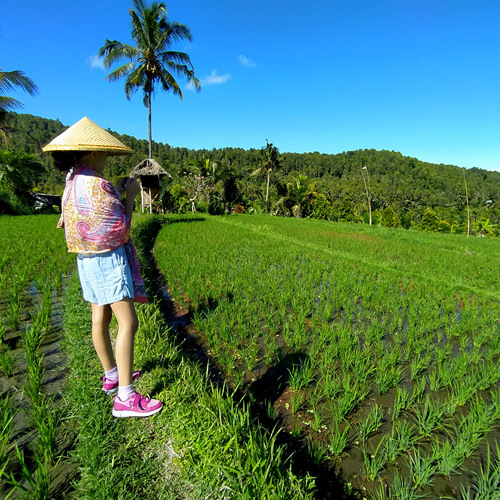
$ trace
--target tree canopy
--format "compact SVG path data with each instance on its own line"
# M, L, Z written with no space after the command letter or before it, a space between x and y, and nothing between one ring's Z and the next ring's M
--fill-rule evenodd
M362 175L362 166L369 168L371 200L374 224L398 225L405 228L421 226L426 209L434 210L440 222L437 231L467 231L467 200L464 182L464 170L457 166L427 163L394 151L370 150L344 151L338 154L306 153L279 153L279 169L274 169L270 178L269 203L274 213L293 216L293 208L300 204L301 216L335 220L346 219L368 223L367 197ZM169 188L175 186L180 194L186 174L210 175L210 199L199 197L200 209L217 199L227 204L240 205L248 210L264 209L267 177L264 167L267 147L246 150L241 148L190 149L152 141L152 150L155 157L173 177ZM500 223L500 173L476 168L466 170L471 224L481 233L489 234L481 220L488 220L491 227ZM34 154L39 153L38 142L45 145L65 128L60 121L10 112L5 123L12 130L10 141L14 150ZM148 141L110 131L125 144L133 149L134 154L123 158L109 158L105 175L115 182L148 156ZM64 185L64 177L49 165L49 159L43 156L42 161L48 168L39 182L39 189L48 193L61 193ZM252 176L251 173L259 169L264 170L264 176ZM392 210L384 213L389 206Z
M186 25L167 19L167 8L163 2L153 2L149 6L142 0L133 0L134 9L130 9L132 28L131 35L135 45L125 44L115 40L106 40L104 46L99 49L99 56L104 58L104 66L109 69L115 62L128 61L110 73L106 78L111 82L125 77L124 87L126 98L130 99L133 93L140 88L143 92L143 101L148 110L149 158L152 158L151 107L151 100L157 87L166 92L170 91L182 99L183 95L175 76L183 76L195 89L200 90L200 83L194 74L194 69L188 53L171 50L173 43L185 40L192 41L192 34Z

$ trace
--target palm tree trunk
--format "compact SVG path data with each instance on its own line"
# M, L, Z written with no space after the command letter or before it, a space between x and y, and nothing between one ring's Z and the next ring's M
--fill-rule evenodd
M270 213L270 209L268 201L269 195L270 176L270 175L269 171L267 177L266 194L266 208Z
M151 92L149 92L148 95L148 122L149 142L149 159L152 159L152 129L151 108Z

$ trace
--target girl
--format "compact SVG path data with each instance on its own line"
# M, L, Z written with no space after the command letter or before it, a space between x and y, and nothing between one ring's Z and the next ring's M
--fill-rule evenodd
M103 389L107 394L118 393L113 404L113 415L117 417L148 416L159 412L163 406L160 401L144 397L133 390L133 383L141 374L133 370L133 358L134 338L138 325L134 302L147 302L144 284L140 275L136 253L130 238L130 226L135 197L141 191L136 179L121 179L116 188L101 176L109 155L132 154L131 150L106 131L85 117L50 142L43 150L52 154L56 168L62 171L68 171L61 209L61 218L57 227L64 227L68 251L77 253L78 272L85 300L91 303L92 313L92 341L104 370ZM108 330L113 313L119 323L114 355ZM121 193L126 193L126 200L122 206Z

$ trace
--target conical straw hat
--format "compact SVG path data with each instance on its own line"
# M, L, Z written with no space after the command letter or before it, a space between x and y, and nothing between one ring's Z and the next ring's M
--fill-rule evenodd
M131 154L133 151L105 130L100 127L88 118L84 117L65 131L51 141L49 144L42 148L44 152L67 151L93 151L106 152L111 155L120 155Z

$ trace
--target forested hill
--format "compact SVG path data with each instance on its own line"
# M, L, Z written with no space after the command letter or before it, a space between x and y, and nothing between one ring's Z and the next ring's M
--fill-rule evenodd
M426 163L394 151L358 150L336 154L308 153L289 153L281 151L281 167L276 170L273 180L273 193L276 200L289 184L300 178L310 187L314 181L314 193L323 193L333 205L338 200L349 197L360 215L366 202L366 192L362 176L362 167L367 167L369 178L373 209L382 210L389 206L399 213L411 211L421 212L428 207L440 212L452 210L463 212L466 204L465 185L466 180L470 206L475 214L481 213L485 207L492 222L500 222L500 211L495 207L500 199L500 173L475 168L466 170L455 166ZM260 166L264 157L261 149L226 148L207 150L194 150L153 142L153 157L176 178L203 165L206 161L215 162L238 181L240 186L247 185L246 190L259 189L263 180L249 174ZM26 114L11 113L6 124L10 131L9 149L39 154L39 145L45 145L66 127L59 121L46 119ZM134 150L134 154L127 158L109 159L108 175L115 178L128 172L147 155L147 141L110 131L119 139ZM56 191L61 190L63 180L51 170L44 187Z

